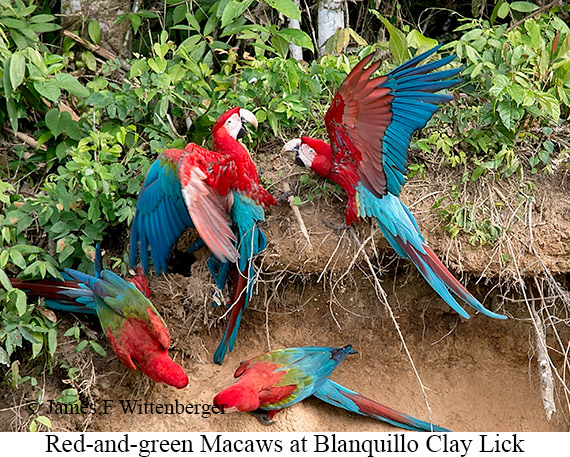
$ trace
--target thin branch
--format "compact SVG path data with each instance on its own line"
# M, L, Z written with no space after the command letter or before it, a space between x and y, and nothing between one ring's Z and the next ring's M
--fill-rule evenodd
M88 42L77 35L67 30L63 30L63 34L68 37L80 44L86 48L90 51L99 55L107 60L114 61L118 59L118 56L112 52L102 47ZM121 62L121 67L124 71L128 71L132 68L127 62Z

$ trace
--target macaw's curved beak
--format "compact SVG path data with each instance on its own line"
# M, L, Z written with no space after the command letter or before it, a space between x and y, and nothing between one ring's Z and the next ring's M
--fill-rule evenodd
M244 137L247 133L247 132L243 124L247 123L251 125L256 129L258 128L258 122L254 114L250 111L246 109L240 108L240 119L242 123L242 126L238 134L237 138L240 139Z
M282 151L283 152L291 152L293 151L297 153L295 158L295 162L300 166L305 167L304 163L301 159L299 155L299 152L301 144L301 139L296 138L298 139L293 139L289 141L283 146Z
M296 138L289 141L283 146L282 151L283 152L289 152L293 151L298 152L301 144L301 140L300 138Z

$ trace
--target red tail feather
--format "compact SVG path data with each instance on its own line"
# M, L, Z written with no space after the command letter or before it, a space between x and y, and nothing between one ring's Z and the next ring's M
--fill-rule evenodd
M414 424L410 421L408 416L391 408L378 403L370 399L355 393L344 393L344 395L355 403L361 413L370 416L379 416L406 425L414 426Z
M57 300L61 298L60 292L63 290L75 289L79 289L77 281L40 280L29 281L12 278L9 278L11 285L15 288L27 290L29 295L36 296L40 296L49 299Z

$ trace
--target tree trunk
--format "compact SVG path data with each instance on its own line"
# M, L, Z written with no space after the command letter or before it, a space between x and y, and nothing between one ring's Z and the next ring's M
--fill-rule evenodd
M340 29L344 28L345 21L344 6L344 0L320 0L318 10L318 45L322 54L324 47L324 43Z
M290 47L291 56L298 61L303 60L303 51L301 47L291 42L289 47ZM289 28L296 29L300 29L300 21L293 19L289 19ZM293 0L293 3L300 9L300 0Z

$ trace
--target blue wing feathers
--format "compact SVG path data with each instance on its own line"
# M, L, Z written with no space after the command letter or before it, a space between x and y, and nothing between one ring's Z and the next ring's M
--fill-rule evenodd
M459 74L461 68L430 72L450 63L456 57L452 55L433 62L418 66L420 62L436 52L442 46L439 45L415 57L388 73L388 77L379 87L385 87L391 89L393 98L391 103L392 119L384 135L382 142L383 165L385 171L392 165L396 165L395 169L386 173L388 192L398 196L405 181L407 153L412 133L416 130L423 128L433 115L439 108L437 104L449 101L454 98L446 94L432 94L435 92L452 87L461 81L460 79L447 79Z
M189 227L194 227L187 210L182 196L180 183L177 172L177 165L168 161L165 157L161 156L150 167L137 202L137 208L131 229L130 252L130 263L132 268L136 265L137 250L145 273L149 270L149 250L157 273L165 272L171 249L180 235Z

